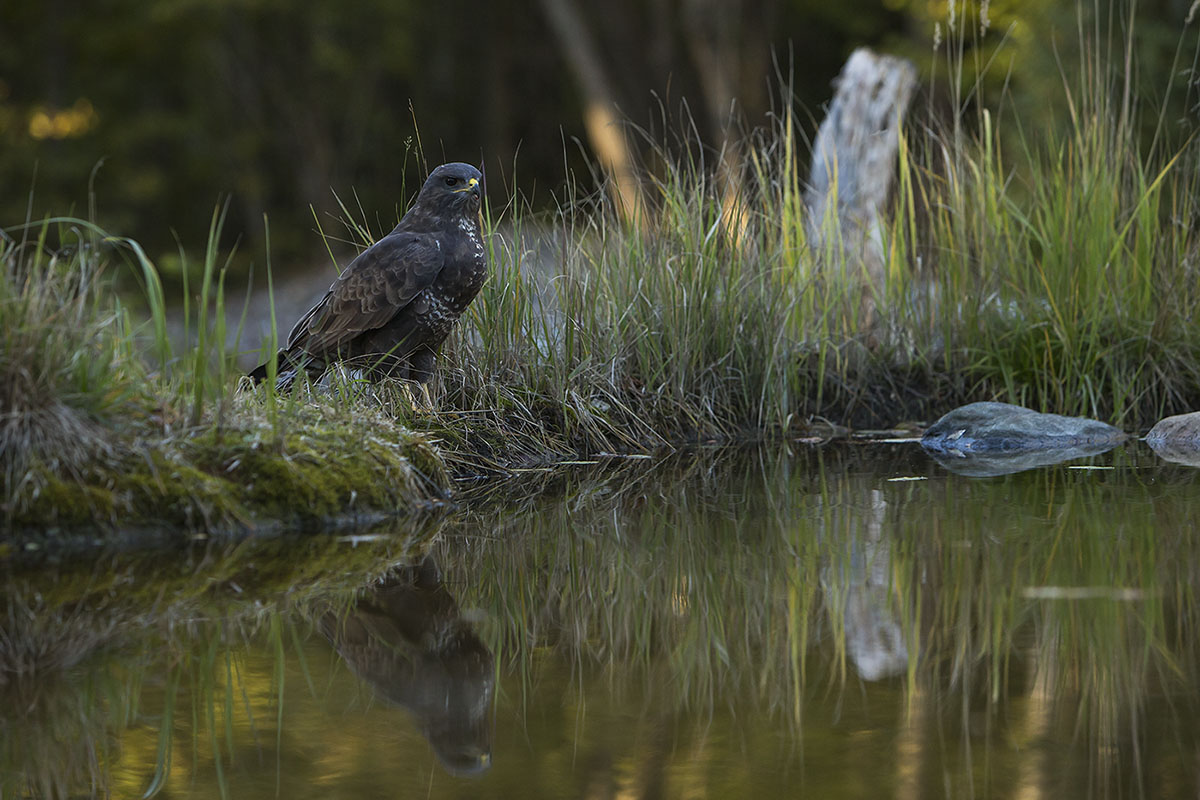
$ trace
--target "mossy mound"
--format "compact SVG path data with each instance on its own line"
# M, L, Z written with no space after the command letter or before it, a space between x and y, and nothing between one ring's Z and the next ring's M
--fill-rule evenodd
M112 445L104 456L69 470L42 460L31 465L19 485L9 488L3 523L9 531L152 525L211 532L285 525L318 525L331 518L358 515L369 516L427 509L445 501L450 483L442 461L428 439L366 404L313 401L270 410L256 394L242 393L195 425L174 429L159 417L156 425L142 420L113 433Z

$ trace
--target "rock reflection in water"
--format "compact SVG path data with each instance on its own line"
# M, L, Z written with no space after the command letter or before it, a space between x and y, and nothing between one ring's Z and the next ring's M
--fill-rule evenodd
M380 581L346 615L325 614L318 623L322 632L355 674L368 683L380 696L410 711L417 719L423 734L447 771L461 775L481 773L490 767L492 740L490 713L494 688L493 656L462 616L456 602L444 585L438 566L430 556L417 565L398 568Z
M1070 460L1098 455L1113 449L1116 445L1108 442L1099 444L1090 444L1041 450L1005 452L965 452L954 450L939 452L929 451L934 460L951 472L968 477L995 477L1058 464Z
M1181 442L1167 441L1147 438L1147 443L1159 458L1169 462L1194 467L1200 467L1200 444L1193 441Z

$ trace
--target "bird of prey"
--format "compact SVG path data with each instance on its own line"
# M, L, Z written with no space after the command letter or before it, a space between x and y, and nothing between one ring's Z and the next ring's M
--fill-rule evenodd
M480 217L482 174L465 163L447 163L431 171L414 204L391 232L358 255L332 284L325 296L294 325L278 358L278 388L287 388L302 369L315 379L333 362L341 361L374 377L393 376L426 385L432 377L437 351L454 324L479 291L485 279L487 267ZM267 377L267 363L248 373L257 383Z

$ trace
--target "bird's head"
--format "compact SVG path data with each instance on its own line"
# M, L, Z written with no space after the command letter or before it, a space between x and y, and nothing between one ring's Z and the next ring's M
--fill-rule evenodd
M468 164L455 162L441 165L432 171L420 191L417 200L418 205L437 215L462 215L475 216L480 210L482 191L482 175L479 170Z

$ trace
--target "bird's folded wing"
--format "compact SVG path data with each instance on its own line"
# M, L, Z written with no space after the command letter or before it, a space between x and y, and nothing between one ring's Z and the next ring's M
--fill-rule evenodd
M288 338L288 349L299 347L310 353L336 352L362 333L382 327L390 321L422 291L431 285L444 265L445 259L439 242L432 234L392 233L380 240L357 257L331 286L325 297L297 322Z

